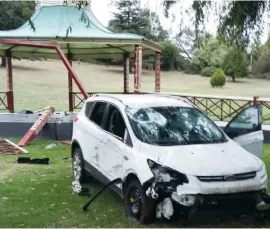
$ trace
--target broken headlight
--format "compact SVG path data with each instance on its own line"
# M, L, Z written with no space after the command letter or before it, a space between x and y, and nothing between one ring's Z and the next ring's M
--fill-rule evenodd
M147 161L150 168L155 178L156 182L174 182L178 184L188 183L188 179L186 175L184 174L167 167L161 165L149 159Z

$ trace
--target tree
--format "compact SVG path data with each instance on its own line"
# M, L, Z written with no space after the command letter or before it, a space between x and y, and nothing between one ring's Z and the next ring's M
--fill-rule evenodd
M35 9L35 2L33 1L0 1L0 30L8 30L15 29L19 27L25 23L31 16L34 13ZM5 66L5 58L2 58L2 66Z
M206 67L221 67L224 61L225 56L228 54L229 46L227 45L215 38L205 38L202 42L201 46L200 47L195 49L194 54L192 61L192 62L197 64L201 66L201 70L202 69Z
M228 53L224 59L223 68L225 74L232 76L233 81L235 82L235 79L238 78L246 76L248 72L248 65L249 65L248 61L247 56L243 51L238 49L238 48L233 46Z
M164 41L166 42L161 42L159 43L165 47L165 48L166 49L162 50L161 55L163 61L162 66L161 64L162 69L171 71L174 70L177 59L177 58L179 55L179 49L169 41Z
M270 7L270 2L265 0L266 1L219 1L219 5L214 1L209 1L199 0L193 2L192 7L195 13L195 30L197 35L199 30L199 26L204 20L206 15L214 11L213 7L221 9L219 16L219 25L218 32L220 36L219 37L232 42L238 46L243 48L247 46L254 37L258 37L262 32L263 23L263 17L266 12L269 12ZM178 1L172 0L163 0L164 8L164 13L168 18L168 10Z
M196 35L195 30L193 30L189 27L184 27L173 39L174 43L187 55L190 60L192 59L190 55L191 51L192 52L197 48L201 47L202 43L205 38L209 38L212 36L208 33L203 31L199 31L199 35L196 39Z
M126 32L138 34L144 36L149 39L156 41L163 41L168 39L168 32L163 29L160 23L159 19L155 13L150 13L148 9L141 9L138 0L120 0L115 2L115 5L119 12L114 13L114 17L109 23L109 27L113 30L119 32ZM150 14L151 18L148 18Z

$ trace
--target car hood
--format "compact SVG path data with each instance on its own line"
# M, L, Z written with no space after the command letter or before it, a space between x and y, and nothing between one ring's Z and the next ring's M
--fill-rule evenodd
M189 175L200 176L214 176L236 174L250 172L259 170L260 166L260 160L250 153L245 150L240 146L236 143L231 140L225 143L213 144L190 145L167 147L155 147L151 150L152 152L147 153L152 155L152 159L156 160L156 162L185 174ZM153 151L155 151L154 155Z

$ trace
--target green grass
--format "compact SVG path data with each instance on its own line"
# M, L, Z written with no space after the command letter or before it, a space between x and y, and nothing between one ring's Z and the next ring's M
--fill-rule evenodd
M30 153L26 156L33 158L49 157L52 161L52 165L22 165L15 162L18 156L9 156L1 157L1 164L0 183L1 191L0 198L1 202L0 223L1 227L15 228L32 227L38 228L59 227L67 228L76 227L115 227L119 228L132 227L140 227L140 225L135 224L126 218L124 213L123 202L117 195L108 190L96 199L90 207L88 213L82 212L82 207L87 201L89 197L83 197L72 193L71 183L72 181L70 152L69 147L56 142L57 146L50 150L44 150L44 146L52 142L36 140L31 146L27 147ZM212 219L204 223L192 222L187 226L204 227L251 227L260 226L269 227L270 223L264 224L255 224L251 219L244 219L225 222L221 223L218 219ZM154 224L148 226L153 227L181 227L180 222L172 222L158 221ZM270 168L270 145L264 145L264 160L268 168ZM92 194L98 192L102 186L99 182L93 180L90 184L90 189ZM14 143L18 141L13 139Z
M47 61L13 60L14 69L13 74L14 90L15 106L16 110L27 109L39 109L49 105L55 106L57 110L68 110L68 85L67 72L64 66L60 61L52 60ZM270 88L269 90L270 81L259 79L242 79L235 83L227 82L224 88L212 88L209 82L209 78L196 75L189 75L182 72L173 71L175 72L161 72L161 91L213 95L236 96L246 96L251 97L255 96L264 97L270 97ZM107 67L103 65L98 65L86 63L80 63L74 62L73 67L79 78L84 85L87 91L102 92L123 91L123 67L111 66ZM144 70L142 76L142 90L147 91L154 91L155 83L154 71L148 71ZM6 87L6 73L4 68L0 68L0 91L5 91ZM130 74L130 88L133 89L133 74ZM73 91L77 92L79 91L74 83Z

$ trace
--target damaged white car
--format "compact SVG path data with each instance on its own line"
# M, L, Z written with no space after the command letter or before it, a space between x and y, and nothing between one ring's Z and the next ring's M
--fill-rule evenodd
M72 145L73 169L74 179L80 182L87 178L86 174L93 176L105 184L120 177L122 182L111 187L124 199L126 214L141 223L145 223L156 217L170 219L173 215L183 213L188 215L196 209L207 207L235 206L244 211L248 210L252 211L261 200L267 189L267 174L265 165L260 158L262 153L263 135L261 128L261 120L260 109L255 106L248 107L241 112L222 130L208 117L195 107L183 100L171 97L152 95L118 95L98 94L88 99L74 121Z

